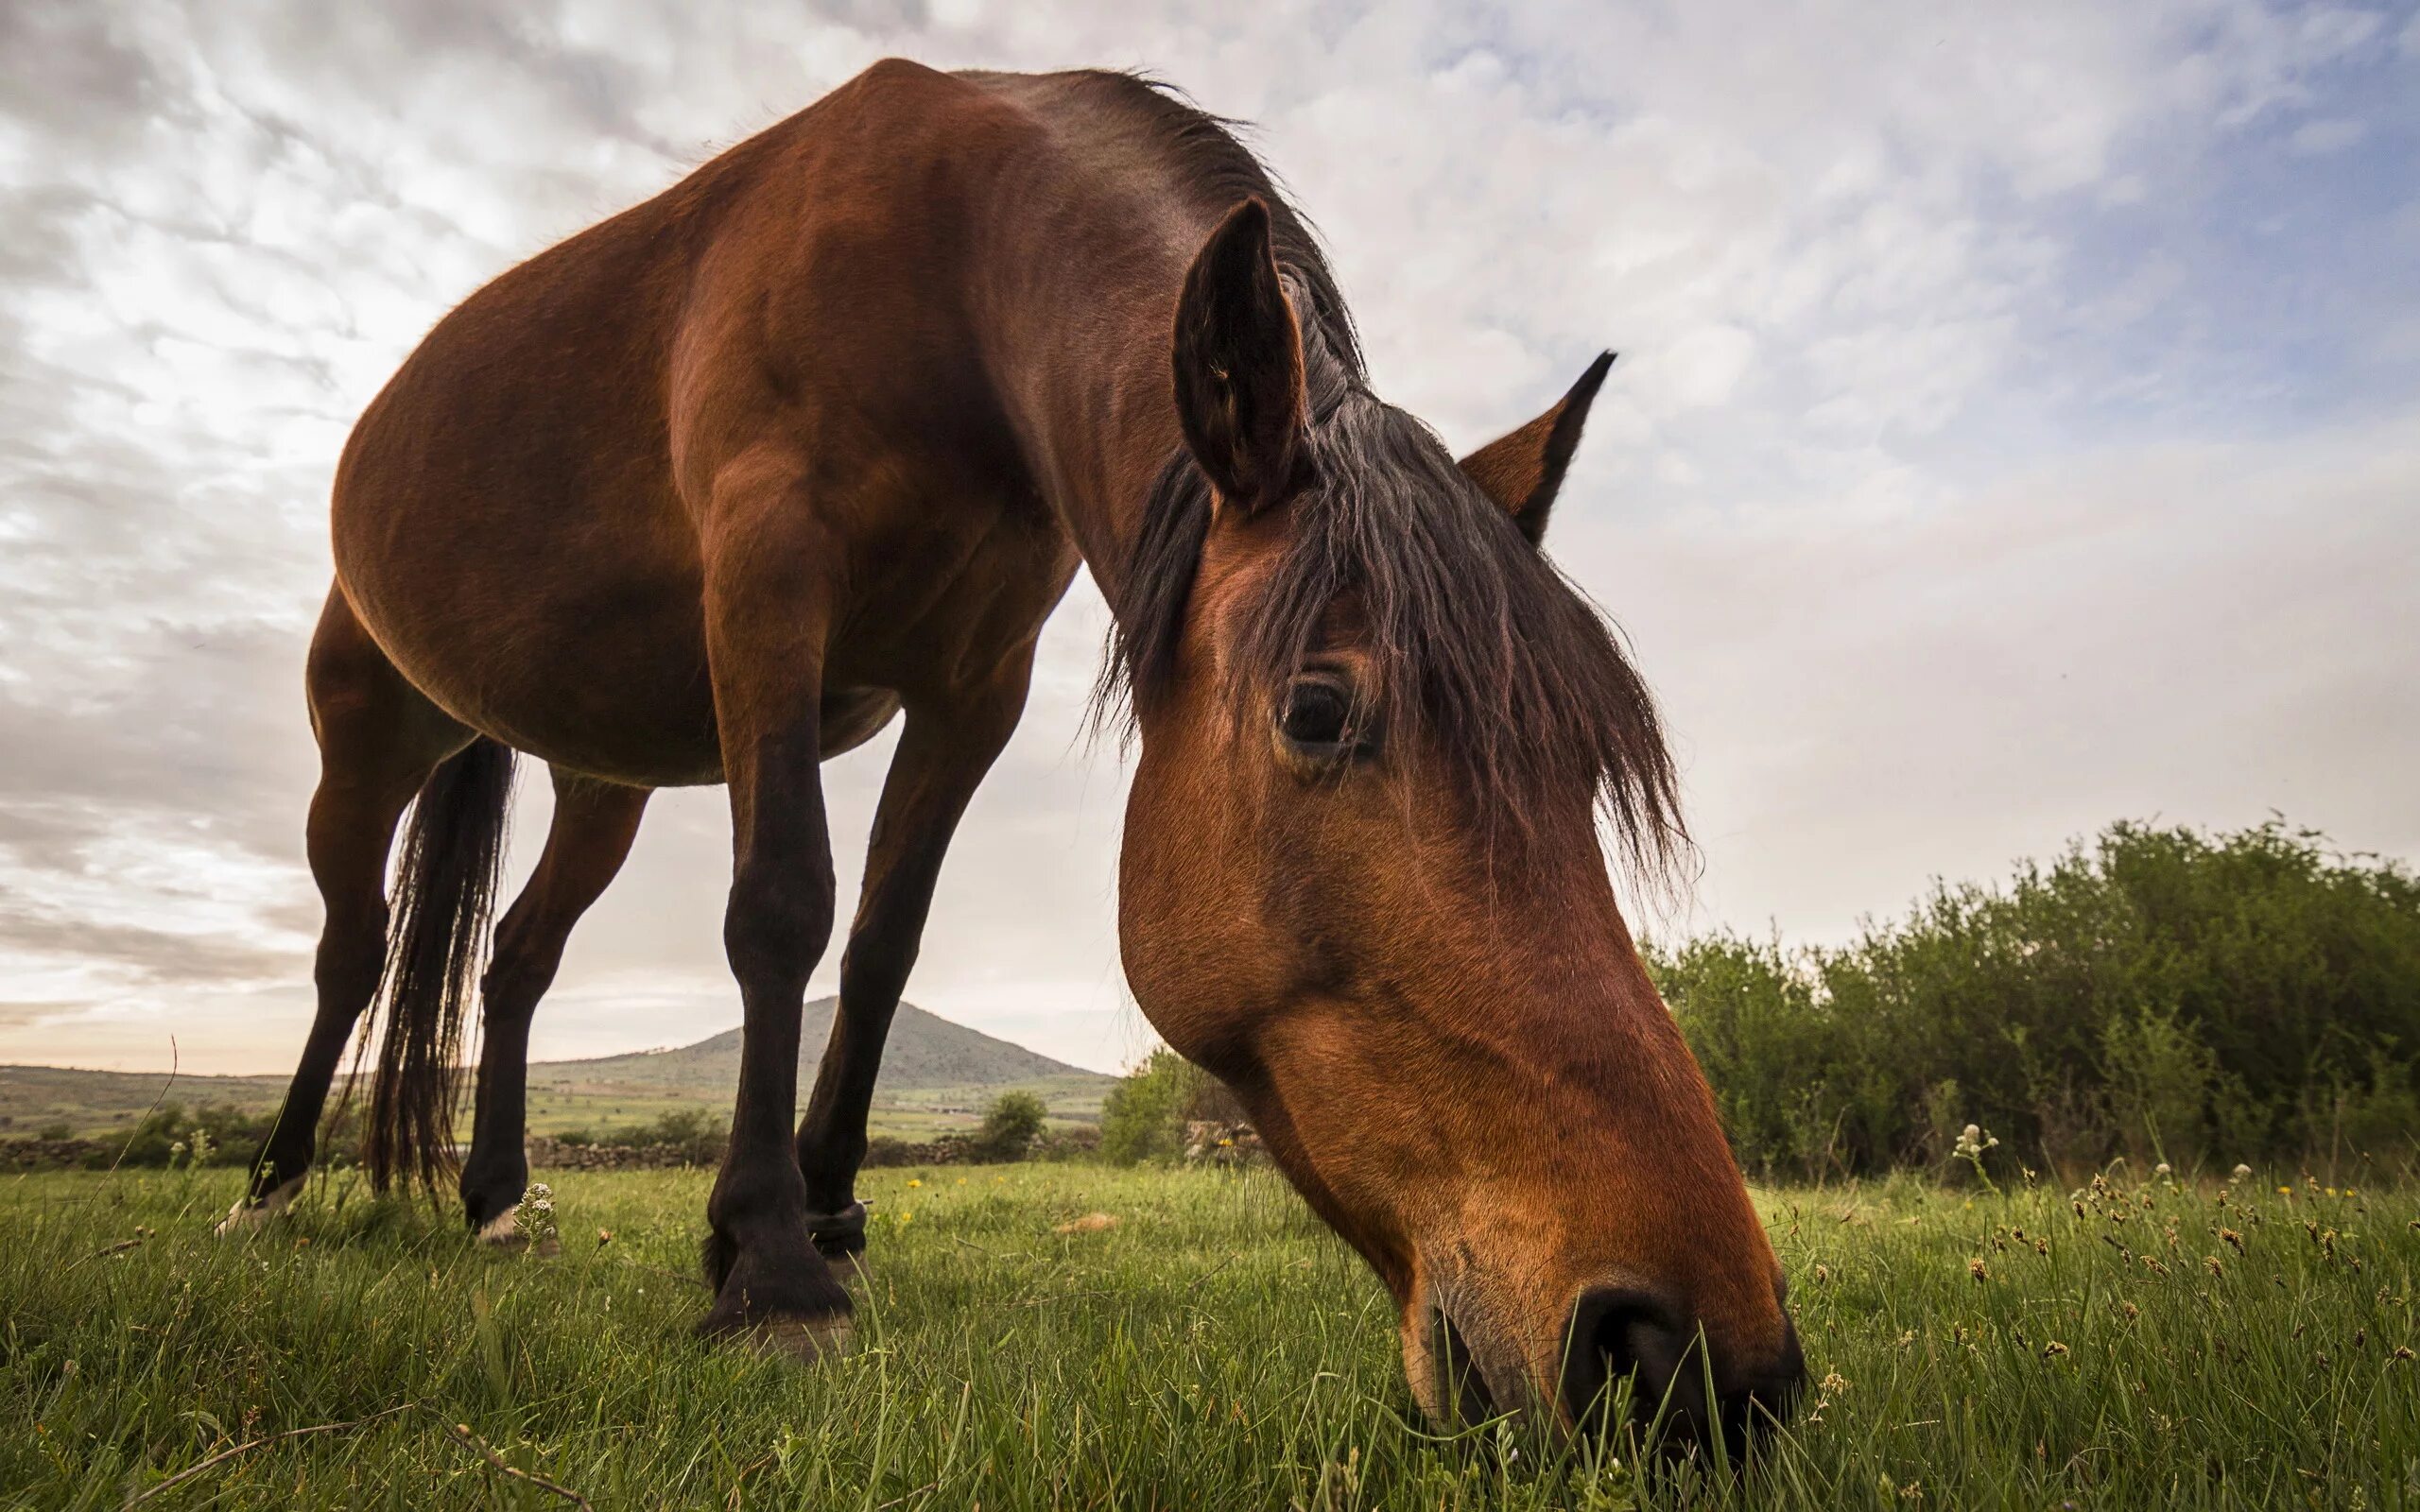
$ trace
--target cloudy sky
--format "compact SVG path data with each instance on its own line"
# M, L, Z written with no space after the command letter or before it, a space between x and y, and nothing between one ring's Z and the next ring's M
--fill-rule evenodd
M0 1060L165 1068L282 1071L300 1045L318 906L301 862L301 817L316 767L298 691L304 643L328 576L324 499L352 419L432 321L487 277L681 175L890 53L948 66L1143 66L1240 117L1328 238L1384 391L1467 447L1542 408L1601 345L1621 350L1548 544L1627 629L1680 737L1704 877L1662 932L1724 926L1835 939L1944 877L1987 877L2127 815L2230 827L2279 811L2354 848L2420 858L2420 22L2409 6L2276 7L2255 0L1616 4L1300 0L1247 7L1064 3L161 4L0 4ZM1080 1063L1114 1069L1150 1042L1115 966L1113 859L1126 771L1077 734L1104 613L1080 581L1047 635L1033 706L959 834L911 997ZM542 1056L683 1042L738 1020L718 946L728 810L710 789L660 797L624 876L578 935L534 1035ZM826 769L850 891L889 738ZM526 869L544 831L544 782L525 779L515 859Z

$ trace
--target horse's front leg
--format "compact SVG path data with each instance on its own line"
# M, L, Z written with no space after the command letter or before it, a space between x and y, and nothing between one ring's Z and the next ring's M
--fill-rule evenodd
M825 1255L836 1258L862 1253L865 1242L865 1208L854 1197L854 1181L867 1150L869 1111L887 1034L916 956L939 873L958 821L1023 713L1032 652L1029 645L979 686L907 700L905 729L886 779L870 846L861 899L841 968L838 1006L797 1143L816 1242Z
M805 984L828 941L834 919L834 878L820 771L820 701L831 604L817 574L836 558L792 472L734 465L717 485L707 541L705 600L708 653L724 767L734 816L735 862L725 923L726 950L743 999L744 1022L739 1080L728 1148L709 1202L706 1267L717 1294L700 1332L752 1338L768 1348L806 1359L846 1341L851 1303L809 1235L807 1193L792 1148L802 1015Z

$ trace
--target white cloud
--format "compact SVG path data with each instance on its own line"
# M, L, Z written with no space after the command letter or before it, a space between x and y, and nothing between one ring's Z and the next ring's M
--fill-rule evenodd
M1748 332L1732 324L1714 324L1686 333L1662 352L1651 354L1641 383L1664 395L1674 406L1689 408L1716 407L1728 403L1751 369L1755 354L1755 340Z
M2360 121L2342 118L2322 118L2306 122L2293 131L2290 141L2295 151L2309 156L2321 156L2340 151L2361 141L2366 134L2366 129Z

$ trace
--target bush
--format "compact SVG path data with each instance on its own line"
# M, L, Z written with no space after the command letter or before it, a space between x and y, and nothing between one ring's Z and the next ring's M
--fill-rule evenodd
M1227 1089L1207 1073L1163 1045L1109 1091L1103 1106L1099 1147L1101 1155L1113 1163L1128 1166L1148 1160L1175 1160L1183 1155L1185 1124L1196 1121L1244 1122L1243 1113Z
M1042 1098L1028 1091L1008 1091L995 1097L987 1108L981 1127L975 1138L973 1148L976 1159L985 1161L1013 1161L1025 1159L1045 1126L1048 1111Z
M199 1143L206 1150L205 1163L212 1166L249 1166L268 1135L275 1119L275 1109L251 1114L223 1105L204 1105L188 1113L181 1103L164 1103L146 1115L121 1142L114 1135L102 1138L109 1154L93 1158L99 1166L159 1167L187 1163ZM206 1137L198 1143L194 1136L198 1129Z
M671 1146L692 1164L705 1166L720 1165L730 1138L726 1124L702 1108L669 1110L635 1131L640 1137L630 1143Z
M1771 1177L1810 1180L1948 1160L1947 1139L1969 1121L1999 1135L1998 1160L2073 1172L2118 1157L2224 1170L2238 1161L2411 1163L2420 1129L2420 881L2394 862L2333 854L2321 836L2274 822L2226 835L2120 823L2045 868L2026 863L2005 888L1939 886L1902 922L1873 925L1845 947L1785 950L1779 943L1721 935L1648 953L1650 966L1713 1088L1743 1166Z

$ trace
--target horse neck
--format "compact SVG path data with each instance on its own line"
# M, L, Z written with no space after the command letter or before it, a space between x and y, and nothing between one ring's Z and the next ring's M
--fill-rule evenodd
M1176 302L1193 251L1215 224L1215 215L1168 195L1139 228L1132 202L1086 203L1082 197L1041 196L1028 191L997 208L992 241L982 259L979 340L992 381L1036 485L1112 601L1153 482L1182 438L1173 398L1171 342Z

